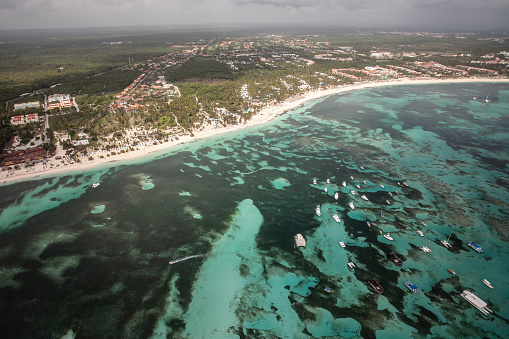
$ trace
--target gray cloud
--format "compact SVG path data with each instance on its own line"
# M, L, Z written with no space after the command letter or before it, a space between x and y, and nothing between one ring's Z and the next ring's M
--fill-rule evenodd
M218 24L288 24L349 25L379 27L389 26L423 27L427 26L437 29L439 25L450 27L509 27L509 1L505 0L324 0L17 0L0 0L0 29L113 26Z

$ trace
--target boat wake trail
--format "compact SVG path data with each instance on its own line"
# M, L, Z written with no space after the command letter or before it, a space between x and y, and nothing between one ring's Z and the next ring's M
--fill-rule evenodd
M174 260L170 261L169 264L173 264L187 260L200 257L202 257L205 255L191 255L193 256L189 256L182 258L181 258Z

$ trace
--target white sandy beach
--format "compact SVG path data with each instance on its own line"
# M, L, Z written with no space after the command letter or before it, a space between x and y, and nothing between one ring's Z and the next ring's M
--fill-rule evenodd
M94 167L102 165L108 167L120 165L134 159L145 156L150 153L168 148L194 140L208 137L233 131L265 123L279 115L287 111L295 108L310 100L312 100L322 97L354 90L393 85L427 84L446 83L461 83L484 82L488 83L503 82L509 83L509 79L467 78L459 79L446 79L442 80L434 79L397 79L374 82L365 82L347 86L309 92L306 94L296 98L292 98L276 106L270 106L263 109L249 120L246 124L242 124L219 128L213 128L209 126L203 130L194 132L194 137L188 136L179 137L179 140L175 140L162 143L156 145L146 146L142 149L101 158L94 156L94 160L91 161L85 158L79 163L44 168L42 163L37 164L28 172L24 169L14 171L13 175L3 172L6 177L0 179L3 184L6 184L23 180L33 180L34 176L47 177L51 177L70 172L85 172ZM59 163L53 158L49 160L54 164Z

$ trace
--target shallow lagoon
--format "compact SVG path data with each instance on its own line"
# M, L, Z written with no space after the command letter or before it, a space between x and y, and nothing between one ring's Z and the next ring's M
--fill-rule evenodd
M279 337L289 338L336 337L397 338L420 337L509 337L508 240L509 87L502 84L445 84L384 87L332 96L309 103L265 125L180 146L145 162L98 171L1 187L0 244L0 329L10 337L57 337L69 334L78 337L147 337L202 338ZM466 288L486 301L496 315L486 317L458 296ZM375 293L366 280L375 277L386 290L381 296ZM305 235L308 247L296 249L292 239L297 232ZM400 268L386 258L386 253L394 250L404 261ZM403 284L410 279L422 291L414 295ZM474 240L485 250L480 255L466 246ZM487 104L471 99L489 94L493 101ZM449 251L439 242L449 237L453 248ZM169 266L170 260L203 254ZM492 291L481 282L484 277L495 286ZM322 216L314 214L316 205L321 204ZM420 251L420 246L430 246L431 254ZM102 183L96 190L89 186L96 180ZM381 236L389 231L393 242ZM446 269L452 268L459 274L452 276ZM355 262L354 270L345 264ZM340 223L331 218L337 213ZM360 199L364 193L370 201Z

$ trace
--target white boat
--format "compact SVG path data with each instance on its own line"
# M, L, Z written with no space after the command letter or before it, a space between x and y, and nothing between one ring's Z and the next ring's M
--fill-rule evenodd
M352 210L355 209L354 203L352 202L350 202L349 205Z
M370 200L365 196L367 195L361 195L361 198L367 201Z
M317 180L315 179L313 179L313 184L317 185L315 184L317 184Z
M492 101L490 100L489 99L489 93L486 98L486 99L483 100L484 103L488 103Z
M364 170L365 168L363 166L359 166L361 167L359 168Z
M327 192L327 187L326 188L325 186L324 191Z
M354 180L354 177L352 176L349 177L351 178L349 179Z
M334 195L334 199L337 200L338 200L339 196L339 194L337 191Z
M384 185L380 184L380 187L383 188L384 188Z
M320 205L317 205L316 209L315 212L316 210L316 214L317 216L321 216L321 214Z
M91 187L94 188L98 187L100 184L101 183L95 182L94 182Z
M493 289L493 287L489 281L485 279L483 279L482 282L487 286L492 289Z
M423 252L428 253L432 252L431 249L427 248L429 247L423 246L422 245L421 249Z
M442 240L441 243L447 248L452 248L452 245L446 240Z
M472 100L477 100L477 97L473 97Z
M388 200L386 200L386 203L389 205L392 203Z
M339 223L340 221L341 223L341 221L337 214L334 214L333 217L334 220Z
M330 180L329 177L326 181L327 184L330 184Z
M409 185L405 182L403 182L403 184L405 187L409 187Z
M427 224L424 222L421 223L422 225L427 227Z
M356 185L356 186L359 190L361 187L360 185Z
M385 234L384 233L384 237L387 239L392 241L393 240L394 240L390 235L389 233Z
M388 192L388 195L392 197L393 196L392 192Z
M419 230L416 231L418 235L423 236L424 236L423 232Z
M297 247L305 247L306 245L306 241L302 234L296 234L294 237L296 244Z
M357 266L352 262L350 262L347 264L349 268L354 268Z
M461 296L466 300L472 305L482 312L483 314L488 315L492 313L494 313L487 307L487 303L468 290L464 290Z
M342 248L346 248L346 246L344 242L340 241L339 243Z
M352 190L351 193L353 195L357 194L355 192L355 191Z
M343 187L346 187L346 181L343 181L342 184Z

